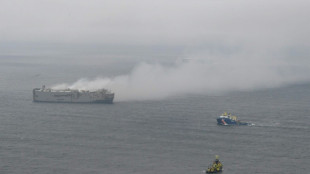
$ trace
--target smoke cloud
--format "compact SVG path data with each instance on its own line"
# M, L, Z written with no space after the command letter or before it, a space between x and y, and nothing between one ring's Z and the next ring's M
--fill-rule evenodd
M52 88L69 88L85 90L93 90L103 88L111 89L116 95L115 101L144 100L152 100L161 99L172 96L188 94L203 94L208 95L221 94L232 91L244 91L268 88L272 88L291 84L310 81L309 73L310 73L309 66L295 65L284 59L275 59L256 57L252 58L246 57L233 57L225 58L216 57L205 59L186 59L169 66L160 64L140 63L128 74L109 78L81 79L72 84L62 84L56 85Z
M54 88L96 89L101 88L107 88L115 92L117 101L134 100L150 100L191 93L212 95L233 91L253 90L276 87L297 83L308 82L310 71L310 49L309 35L310 27L309 16L310 0L261 0L257 1L239 0L197 0L193 1L183 0L142 0L121 1L109 0L29 0L25 1L15 0L1 0L0 7L1 34L0 39L0 59L5 59L7 55L26 57L24 62L28 62L30 58L37 57L35 61L44 64L65 64L91 65L111 67L120 74L122 68L128 68L128 62L136 65L129 73L118 76L103 76L92 79L81 79L72 84L56 84ZM180 61L167 65L164 61L171 63L176 57L187 58L187 62Z

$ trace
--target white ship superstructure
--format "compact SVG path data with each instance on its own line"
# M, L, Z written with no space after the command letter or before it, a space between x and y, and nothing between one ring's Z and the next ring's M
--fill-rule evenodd
M102 89L94 91L77 90L73 89L56 90L56 89L45 88L45 86L41 87L43 88L37 88L33 89L33 101L36 102L50 102L77 103L113 103L114 95L115 94L105 89Z

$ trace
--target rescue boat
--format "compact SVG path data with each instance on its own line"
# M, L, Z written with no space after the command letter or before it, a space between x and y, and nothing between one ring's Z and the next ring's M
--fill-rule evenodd
M229 113L228 115L226 112L224 113L220 116L217 119L217 124L220 125L226 126L239 125L253 125L252 123L244 122L243 122L239 120L238 120L236 116L233 116Z
M205 172L206 174L213 173L220 173L224 170L222 168L219 170L214 169L213 167L209 167Z
M205 172L206 174L213 173L221 173L223 170L223 164L219 161L219 157L218 155L214 156L217 158L214 160L213 164L209 166L207 170Z

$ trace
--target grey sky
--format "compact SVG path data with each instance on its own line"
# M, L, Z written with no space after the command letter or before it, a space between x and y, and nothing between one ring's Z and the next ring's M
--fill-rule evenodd
M116 92L126 94L128 89L138 92L145 90L146 98L163 97L175 92L180 93L192 91L225 91L229 89L244 90L263 87L273 87L282 85L309 81L310 67L310 24L309 20L310 12L310 1L306 0L211 0L197 0L193 1L183 0L132 0L128 1L122 0L117 1L96 0L0 0L0 58L4 60L6 55L31 55L40 56L41 61L60 58L69 61L73 59L80 64L92 62L96 64L109 63L108 59L116 61L136 61L137 65L130 73L123 76L85 80L67 86L78 86L83 89L83 84L93 84L88 88L95 88L106 86L116 89ZM186 65L178 64L168 67L156 63L168 59L176 62L184 57L197 61ZM176 91L176 86L170 85L173 80L178 87L185 86ZM151 85L156 89L144 90ZM152 96L146 96L151 92L158 91ZM138 63L146 60L151 64ZM233 71L223 71L224 67ZM158 81L158 85L154 84L152 80ZM226 86L225 82L230 82L230 86ZM133 95L123 99L132 99Z
M254 42L259 45L272 44L279 46L291 43L300 44L308 44L310 25L308 21L310 2L299 0L295 1L283 0L261 0L257 1L241 0L232 1L226 0L199 0L191 1L183 0L159 1L143 0L120 1L92 0L87 1L81 0L1 0L0 5L1 37L1 42L38 42L83 43L106 43L110 44L114 43L129 44L182 44L186 45L190 43L205 42L210 40L218 40L236 43L250 42Z

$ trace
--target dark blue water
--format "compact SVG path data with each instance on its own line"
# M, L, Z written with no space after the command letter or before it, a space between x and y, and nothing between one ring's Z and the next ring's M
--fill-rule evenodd
M224 173L229 174L252 173L276 174L309 173L307 168L310 163L310 128L310 84L296 85L287 87L248 92L236 92L221 96L189 95L174 97L157 101L145 101L117 102L113 105L93 104L66 104L32 103L32 88L39 87L43 84L53 84L61 82L72 82L85 75L90 77L98 75L101 69L78 68L74 69L69 66L59 66L53 69L48 66L8 63L2 63L0 73L0 173L10 173L14 174L27 173L62 173L67 174L92 173L117 174L124 173L159 174L200 174L211 163L217 153L224 166ZM242 120L252 122L256 126L232 127L216 126L216 117L224 111L234 113Z

